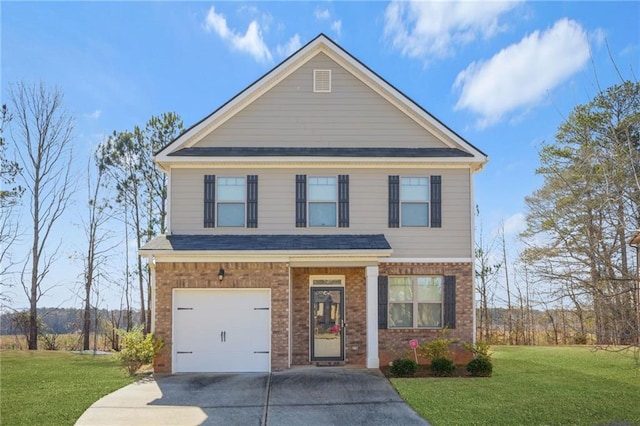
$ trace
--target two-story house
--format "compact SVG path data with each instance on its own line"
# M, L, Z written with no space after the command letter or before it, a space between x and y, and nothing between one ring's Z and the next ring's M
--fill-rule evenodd
M474 204L473 177L485 164L488 157L324 35L320 35L158 152L154 161L168 176L168 233L152 240L140 252L152 265L152 328L165 345L155 364L155 372L247 372L281 370L297 365L342 364L375 368L407 349L411 338L423 343L448 326L451 337L470 342L474 340Z

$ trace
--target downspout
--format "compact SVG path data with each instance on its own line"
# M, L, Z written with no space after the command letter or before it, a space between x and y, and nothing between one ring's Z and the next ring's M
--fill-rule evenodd
M470 203L470 210L471 242L471 282L472 286L471 290L472 294L472 344L475 345L477 338L477 323L475 283L476 278L475 269L475 260L476 262L475 253L475 201L474 172L470 167L469 172Z
M151 295L150 300L151 306L149 307L151 316L151 322L150 331L152 334L155 332L156 312L156 260L155 256L151 256L149 264L150 264L151 284L151 289L150 287Z

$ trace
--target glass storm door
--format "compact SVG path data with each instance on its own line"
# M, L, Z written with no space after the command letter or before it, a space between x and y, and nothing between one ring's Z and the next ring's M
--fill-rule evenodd
M344 360L344 287L311 287L310 305L311 315L310 321L311 327L311 361L340 361Z

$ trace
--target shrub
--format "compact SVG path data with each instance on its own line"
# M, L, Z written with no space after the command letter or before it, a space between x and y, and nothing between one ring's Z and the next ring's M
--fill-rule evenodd
M414 376L417 371L418 365L414 360L407 358L401 358L393 361L393 362L390 368L391 373L395 376L402 377Z
M586 334L582 333L577 333L573 338L573 343L577 345L586 345L588 341L588 338Z
M452 374L455 369L454 363L451 359L444 357L437 357L432 359L430 366L430 369L433 374L437 376L448 376L452 375Z
M448 358L450 354L449 346L456 341L446 337L449 329L445 328L439 332L439 336L435 339L429 341L421 345L416 349L421 357L433 360L437 358Z
M492 363L490 359L485 357L479 357L473 359L467 364L466 369L472 376L479 377L487 377L491 376L492 372Z
M463 343L463 346L473 354L474 358L482 358L491 359L490 346L487 342L479 341L475 343L477 344Z
M150 333L145 336L142 332L141 327L137 327L128 332L119 331L122 338L122 351L117 355L118 359L123 365L130 375L134 375L138 369L144 365L152 362L155 356L162 347L162 342Z

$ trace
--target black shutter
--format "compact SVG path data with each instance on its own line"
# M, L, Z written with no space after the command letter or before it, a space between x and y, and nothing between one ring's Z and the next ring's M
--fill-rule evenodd
M338 175L338 227L349 227L349 175Z
M258 228L258 175L247 175L247 207L246 228Z
M388 301L388 276L378 276L378 329L387 329L388 307L387 305Z
M306 197L307 187L307 179L306 175L296 175L296 227L307 227L306 211L307 211L306 207L307 201Z
M399 176L395 175L396 176L389 176L388 195L389 201L388 224L389 228L398 228L400 225L400 219L399 215L400 211L399 201L400 203L399 184Z
M214 217L215 207L215 175L204 175L204 228L211 228L215 227L215 221Z
M441 176L431 176L431 227L438 228L442 227L441 206L441 200L442 196L441 191Z
M445 276L444 279L444 326L452 329L456 328L456 276Z

